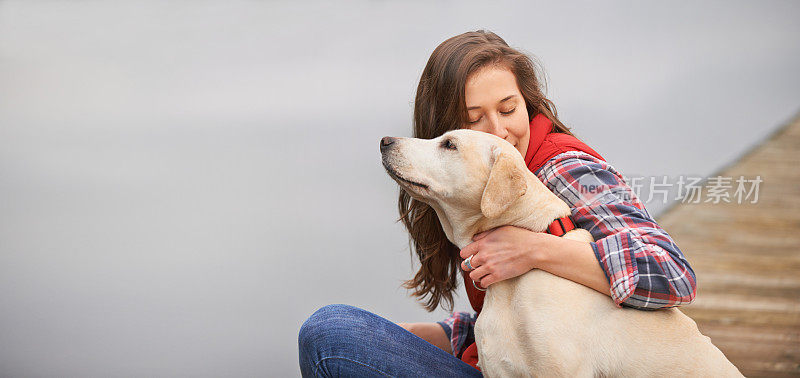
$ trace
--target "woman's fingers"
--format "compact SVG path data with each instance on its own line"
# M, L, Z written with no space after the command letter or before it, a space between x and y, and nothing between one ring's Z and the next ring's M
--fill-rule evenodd
M485 266L481 266L470 272L469 275L472 280L478 282L485 276L491 273Z
M460 256L462 259L466 259L468 257L477 253L478 251L479 244L476 242L472 242L460 250Z
M488 274L477 280L472 280L472 284L477 288L484 290L492 283L495 282L494 274Z
M482 277L480 281L474 281L478 283L481 288L488 288L488 286L495 282L496 282L495 276L497 276L494 274L489 274L487 275Z
M477 264L474 260L474 255L465 259L461 262L461 266L462 270L467 271L469 271L475 269ZM469 265L467 265L467 259L469 259Z
M466 257L464 261L462 261L461 266L462 270L467 271L473 270L478 268L478 267L482 265L482 256L480 256L477 252L474 254ZM467 266L466 261L467 257L468 258L470 262L470 266Z

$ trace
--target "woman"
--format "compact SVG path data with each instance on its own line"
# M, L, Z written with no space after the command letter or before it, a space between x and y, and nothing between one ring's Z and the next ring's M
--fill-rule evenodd
M503 39L491 32L477 31L462 34L446 40L434 50L422 74L416 96L414 114L414 137L431 139L453 129L467 128L494 134L513 144L525 158L529 168L560 198L570 205L574 224L591 232L596 242L584 243L511 226L502 227L476 235L473 242L460 251L447 240L433 209L400 191L399 210L421 264L418 274L404 285L432 311L441 305L451 310L459 273L463 277L470 302L478 314L482 303L482 289L496 282L518 276L532 269L541 269L582 284L610 297L617 305L647 310L676 306L691 302L695 295L695 277L687 261L666 232L658 226L616 170L597 153L571 135L571 131L558 120L554 104L544 96L531 59L508 46ZM373 375L479 376L473 330L476 315L460 312L439 323L401 323L397 325L366 311L345 305L325 306L311 316L301 328L299 344L301 370L304 376Z

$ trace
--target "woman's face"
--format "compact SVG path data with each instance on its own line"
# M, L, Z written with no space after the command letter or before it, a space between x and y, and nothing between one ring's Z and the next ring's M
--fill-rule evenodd
M521 93L517 85L515 76L509 69L498 66L487 66L475 72L468 77L465 87L465 100L468 113L468 122L464 128L490 133L504 139L512 144L524 157L527 151L530 134L528 113Z

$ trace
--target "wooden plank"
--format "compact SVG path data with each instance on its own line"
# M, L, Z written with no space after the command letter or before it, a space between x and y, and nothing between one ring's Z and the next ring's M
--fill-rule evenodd
M752 178L759 175L764 180L759 188L758 203L717 203L679 204L660 217L659 224L667 230L686 256L697 276L698 294L695 303L682 307L682 311L694 319L703 333L708 336L747 377L800 377L800 166L800 116L770 139L727 168L713 176Z

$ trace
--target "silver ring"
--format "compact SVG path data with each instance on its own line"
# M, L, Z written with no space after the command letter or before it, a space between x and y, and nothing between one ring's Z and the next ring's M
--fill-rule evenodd
M471 258L475 255L471 255L466 259L464 261L465 264L469 271L474 269L471 264Z
M472 279L473 286L477 289L481 291L486 291L486 289L481 288L477 286L476 282L473 280Z

